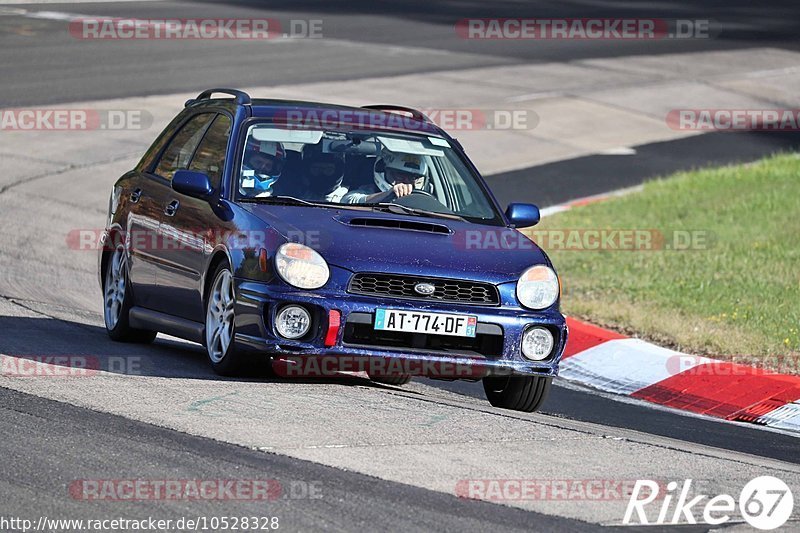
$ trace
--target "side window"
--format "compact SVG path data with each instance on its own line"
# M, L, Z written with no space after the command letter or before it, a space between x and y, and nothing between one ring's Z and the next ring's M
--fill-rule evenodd
M174 134L180 121L176 118L166 127L155 141L151 145L147 150L136 167L136 170L141 171L146 170L151 168L161 150L167 142Z
M196 116L189 120L170 142L164 152L155 170L155 174L171 180L175 172L180 169L188 169L189 162L209 123L214 116L214 113L205 113Z
M230 134L231 126L231 122L230 118L224 115L218 115L214 122L208 129L193 158L189 167L189 170L204 172L208 175L215 190L219 189L222 174L224 167L228 141Z

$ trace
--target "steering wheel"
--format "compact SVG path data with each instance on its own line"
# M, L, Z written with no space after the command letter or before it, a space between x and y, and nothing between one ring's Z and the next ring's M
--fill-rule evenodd
M430 197L438 202L438 199L431 193L427 191L420 189L413 189L410 194L402 197L398 197L391 188L388 192L387 201L395 203L399 200L410 197L416 195L426 197Z
M419 189L414 189L411 194L401 197L397 197L392 193L394 197L390 202L399 205L411 208L439 213L448 214L454 213L450 208L445 205L431 193L427 191Z

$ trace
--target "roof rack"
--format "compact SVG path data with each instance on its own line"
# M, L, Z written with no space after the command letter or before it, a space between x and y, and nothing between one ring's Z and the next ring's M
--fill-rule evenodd
M211 99L211 96L215 93L221 93L231 95L235 97L235 103L241 105L251 105L251 97L246 93L240 90L225 88L215 88L206 90L200 93L196 98L187 100L185 104L186 107L202 100Z
M376 105L366 105L361 108L386 112L405 112L410 114L415 119L425 122L431 122L429 118L425 114L418 110L411 108L402 106L394 105L374 104Z

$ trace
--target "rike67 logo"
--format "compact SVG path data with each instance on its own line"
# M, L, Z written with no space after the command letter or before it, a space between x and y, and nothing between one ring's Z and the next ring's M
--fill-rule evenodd
M664 495L659 493L664 484L651 480L636 480L623 520L623 525L675 525L683 523L719 525L730 521L737 509L737 502L732 495L722 494L712 497L705 494L692 494L692 479L686 479L681 487L676 481L668 482ZM782 480L771 476L760 476L748 482L740 492L738 502L738 511L749 525L760 530L773 530L785 524L792 514L794 502L791 490Z

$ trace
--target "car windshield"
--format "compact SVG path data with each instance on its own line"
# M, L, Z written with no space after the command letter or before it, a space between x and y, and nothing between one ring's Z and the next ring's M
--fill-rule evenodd
M367 131L341 131L280 128L268 123L258 123L248 127L237 187L240 198L266 202L297 201L344 206L368 206L393 212L433 216L452 216L477 221L496 221L500 219L485 191L447 139L430 135L415 135Z

